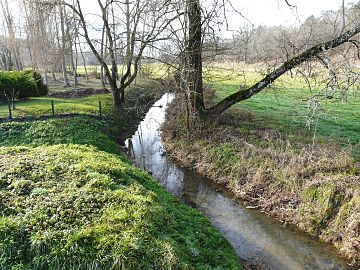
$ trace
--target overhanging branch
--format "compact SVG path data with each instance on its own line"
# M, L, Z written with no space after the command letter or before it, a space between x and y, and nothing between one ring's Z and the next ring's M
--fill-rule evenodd
M227 109L233 105L241 101L248 99L254 95L260 92L277 79L281 76L288 71L313 58L317 56L318 53L337 47L347 42L351 41L350 39L354 36L360 32L360 24L352 29L327 42L321 43L314 46L302 53L285 62L279 67L265 76L264 78L252 86L246 89L241 90L227 97L212 107L207 110L211 115L219 115Z

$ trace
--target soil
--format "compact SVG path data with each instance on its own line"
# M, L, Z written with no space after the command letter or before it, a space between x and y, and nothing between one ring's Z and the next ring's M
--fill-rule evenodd
M109 90L105 89L85 88L75 88L77 89L72 89L67 91L50 93L49 95L50 97L59 98L82 98L94 95L103 94L109 93Z

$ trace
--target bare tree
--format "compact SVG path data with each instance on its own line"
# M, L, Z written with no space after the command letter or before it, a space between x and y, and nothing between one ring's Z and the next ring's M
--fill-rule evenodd
M109 0L103 2L100 0L97 1L102 21L104 32L107 42L107 46L103 45L104 40L101 41L101 46L106 49L106 53L101 53L98 48L98 43L88 30L88 23L83 12L80 1L76 0L74 4L63 2L62 3L71 9L77 15L82 29L83 35L88 45L100 64L110 85L114 104L117 108L124 102L125 98L124 90L134 81L138 73L140 61L145 50L149 45L167 38L164 34L169 24L180 15L174 13L174 6L171 1L167 0L138 1L134 2L125 1L124 3L116 2L116 5L118 9L117 18L113 17L111 22L110 15L110 9L115 2ZM118 71L117 58L118 52L122 49L117 45L122 43L117 41L122 37L121 31L124 31L126 36L126 55L123 60L124 71L120 77ZM125 17L121 18L122 13Z
M23 69L22 62L20 54L19 44L16 37L15 31L15 27L13 17L9 9L9 5L7 0L2 0L0 1L7 28L8 39L9 47L12 53L12 55L14 59L16 67L19 71Z

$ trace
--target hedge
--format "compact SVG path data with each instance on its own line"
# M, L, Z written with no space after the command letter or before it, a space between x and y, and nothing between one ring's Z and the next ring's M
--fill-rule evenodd
M42 96L47 95L48 91L48 87L43 83L41 76L38 72L30 70L24 71L0 71L0 100L6 101L9 96L11 97L14 92L16 93L18 99L23 99L29 97L38 97Z

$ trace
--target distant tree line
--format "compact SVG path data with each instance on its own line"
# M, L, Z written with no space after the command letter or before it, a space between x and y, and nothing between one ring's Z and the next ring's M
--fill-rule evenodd
M54 81L60 70L62 74L62 82L65 87L71 85L68 77L69 71L73 76L73 86L78 86L78 65L83 65L86 79L89 75L89 55L95 58L100 66L99 76L104 87L108 86L112 92L114 106L119 107L125 100L125 89L133 83L145 61L160 61L175 70L179 88L184 100L184 107L190 123L190 117L207 114L219 114L235 103L248 98L270 85L281 75L294 69L310 82L317 70L314 66L323 68L328 74L321 76L321 82L324 86L318 95L330 99L339 89L344 93L356 84L359 76L353 69L357 64L359 53L359 3L349 7L344 4L336 11L328 11L318 18L311 16L298 27L271 27L263 26L255 27L249 22L235 31L232 39L223 40L216 35L217 28L225 23L227 6L233 7L230 0L213 0L209 1L191 0L139 0L135 1L95 0L96 14L85 13L87 2L78 0L19 0L21 14L13 14L7 0L0 0L4 21L4 35L0 41L0 64L2 69L14 69L21 70L26 66L43 72L46 84L51 75ZM254 85L245 86L235 94L211 108L206 108L203 98L203 65L210 62L227 62L234 65L238 63L253 64L261 63L264 78Z

